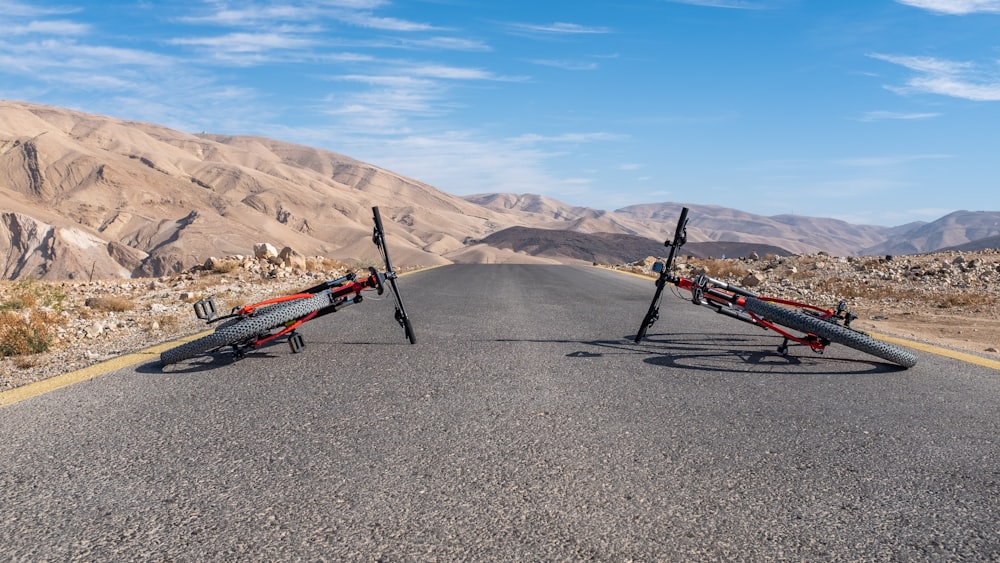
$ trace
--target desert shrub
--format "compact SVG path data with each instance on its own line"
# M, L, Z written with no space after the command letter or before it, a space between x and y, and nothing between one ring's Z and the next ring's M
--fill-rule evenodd
M930 301L935 307L944 309L956 307L971 307L992 305L996 303L996 299L993 296L981 294L968 294L950 293L948 294L934 296Z
M177 317L171 314L162 314L146 320L140 325L143 331L147 333L152 333L160 331L165 332L174 332L179 328L180 323Z
M124 297L115 297L90 297L85 300L85 304L88 308L99 311L108 312L122 312L131 310L135 307L133 301Z
M53 328L62 323L62 318L57 314L33 308L26 313L8 310L0 311L0 356L17 356L44 352L49 349L53 340Z
M793 273L791 273L789 277L793 280L797 281L801 281L810 280L818 277L816 272L814 269L807 267L799 268Z
M0 304L0 310L11 311L30 309L36 307L45 307L60 311L67 296L61 287L55 285L38 282L31 278L14 283L10 290L10 299Z
M745 276L749 273L749 269L742 261L727 259L702 259L696 264L696 268L701 268L710 276L716 278L741 278Z
M235 271L240 267L240 263L235 260L222 260L214 263L212 268L212 272L220 274L231 273Z

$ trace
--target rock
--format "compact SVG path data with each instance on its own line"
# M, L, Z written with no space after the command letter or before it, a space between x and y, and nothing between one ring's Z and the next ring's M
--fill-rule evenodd
M84 329L85 335L87 338L92 339L97 337L101 335L104 331L104 327L103 323L95 322Z
M285 267L302 270L306 270L306 257L289 247L284 247L281 251L278 256Z
M751 272L744 277L740 282L740 284L746 287L755 287L760 285L765 281L763 277L755 272Z
M278 251L274 246L268 243L258 243L254 245L254 256L259 260L266 260L278 256Z

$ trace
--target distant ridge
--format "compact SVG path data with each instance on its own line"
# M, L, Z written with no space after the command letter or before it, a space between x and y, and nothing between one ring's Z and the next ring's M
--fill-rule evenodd
M976 252L986 250L1000 250L1000 235L996 235L972 241L959 245L943 248L936 251Z
M663 242L633 235L606 233L589 233L521 227L511 227L490 235L478 242L502 249L506 249L535 256L567 259L602 264L618 264L636 262L651 256L656 257L665 257L668 251ZM717 241L686 244L681 250L681 254L704 258L719 257L739 258L755 253L762 257L768 255L788 256L792 253L778 247L766 244Z

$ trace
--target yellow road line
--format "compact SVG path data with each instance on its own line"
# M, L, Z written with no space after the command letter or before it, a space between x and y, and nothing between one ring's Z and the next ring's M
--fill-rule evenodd
M1000 361L985 358L972 354L957 351L895 337L866 331L870 335L875 338L888 342L926 352L955 359L969 363L997 370L1000 370Z
M154 346L141 351L121 356L74 371L19 387L0 393L0 408L23 400L94 378L107 373L145 361L158 358L159 354L178 345L212 333L212 331L206 331L173 341Z

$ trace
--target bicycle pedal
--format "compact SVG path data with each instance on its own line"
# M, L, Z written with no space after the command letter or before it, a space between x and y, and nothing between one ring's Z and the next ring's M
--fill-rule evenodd
M302 351L305 347L304 339L301 334L297 333L293 333L288 337L288 342L292 353L298 353Z
M217 304L214 298L209 298L207 299L200 300L193 304L196 316L199 319L209 321L217 315Z

